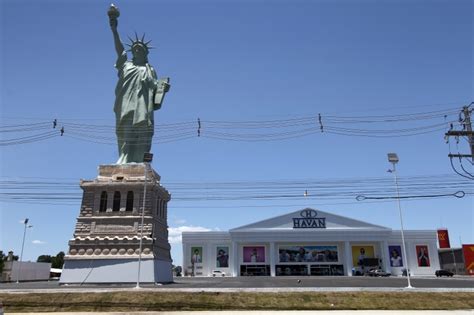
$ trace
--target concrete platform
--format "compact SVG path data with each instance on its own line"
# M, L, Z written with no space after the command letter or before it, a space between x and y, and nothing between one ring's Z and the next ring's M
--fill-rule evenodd
M82 259L80 260L66 260L60 280L60 284L80 284L119 283L136 283L138 274L138 259ZM173 281L171 270L172 267L171 262L152 259L142 259L141 263L140 278L140 283L169 283Z

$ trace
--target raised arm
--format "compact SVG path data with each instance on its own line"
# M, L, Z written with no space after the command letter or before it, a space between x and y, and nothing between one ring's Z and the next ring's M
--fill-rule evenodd
M112 4L108 12L110 26L113 34L115 47L118 56L121 56L124 50L124 48L117 30L118 22L118 17L120 14L117 7L116 7Z

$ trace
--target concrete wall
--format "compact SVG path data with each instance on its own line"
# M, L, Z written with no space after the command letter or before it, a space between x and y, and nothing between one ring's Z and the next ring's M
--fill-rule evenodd
M50 276L51 263L24 262L12 261L14 262L6 262L2 277L2 281L27 281L48 280Z
M138 261L135 259L90 259L88 260L82 259L80 260L66 260L60 280L61 284L101 283L136 283L138 274ZM151 283L158 282L163 283L172 282L171 262L149 259L144 259L141 261L140 274L140 282L147 283Z

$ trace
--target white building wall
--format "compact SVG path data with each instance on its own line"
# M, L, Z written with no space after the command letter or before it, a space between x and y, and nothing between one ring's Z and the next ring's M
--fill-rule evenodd
M191 251L193 247L202 247L202 263L195 264L195 276L212 276L212 270L219 270L223 272L228 276L233 275L233 270L234 266L233 261L233 245L227 232L185 232L183 235L183 263L182 261L183 271L190 275L191 267L192 266L191 261L192 255ZM225 268L217 267L216 261L217 251L217 247L228 247L229 263L229 267Z
M344 244L343 249L344 247L344 255L343 259L345 271L345 275L348 276L352 276L352 251L351 246L349 241L345 241Z
M436 270L440 269L439 259L437 245L437 239L436 230L431 231L405 231L405 242L407 254L408 269L410 270L410 274L416 276L433 276ZM418 266L418 262L416 248L417 245L424 245L428 247L428 251L430 263L430 267L422 267ZM402 243L400 231L394 231L388 241L388 245L396 245L401 246ZM405 266L403 267L391 267L391 273L394 275L401 275ZM402 255L403 253L403 247L402 249Z
M10 273L9 278L10 281L29 281L44 280L48 280L50 276L51 263L24 262L23 262L14 261L12 264ZM19 267L21 263L21 268Z
M390 229L376 226L364 226L362 222L360 227L354 227L350 226L324 229L299 229L262 227L240 228L225 232L183 232L183 271L191 265L191 247L203 247L203 262L200 267L200 276L210 276L213 270L220 269L216 267L216 246L229 246L229 268L219 268L227 274L225 275L240 276L240 265L249 264L243 262L243 246L265 246L265 262L257 264L271 265L271 276L275 275L275 265L279 265L279 245L338 245L338 264L344 265L344 275L352 275L353 260L352 255L352 246L372 246L374 250L374 257L381 259L381 268L395 275L401 275L403 267L390 267L390 255L388 246L393 245L401 246L401 236L400 231L394 231ZM435 230L414 231L409 229L405 234L408 264L411 274L415 276L432 276L439 267L439 263L437 251L437 238ZM416 245L427 245L430 259L430 267L418 267Z

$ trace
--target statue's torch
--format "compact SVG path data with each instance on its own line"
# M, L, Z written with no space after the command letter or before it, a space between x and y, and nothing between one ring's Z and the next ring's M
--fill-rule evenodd
M107 11L110 21L116 21L119 16L120 16L120 12L118 8L113 4L111 4L109 9L108 12Z

